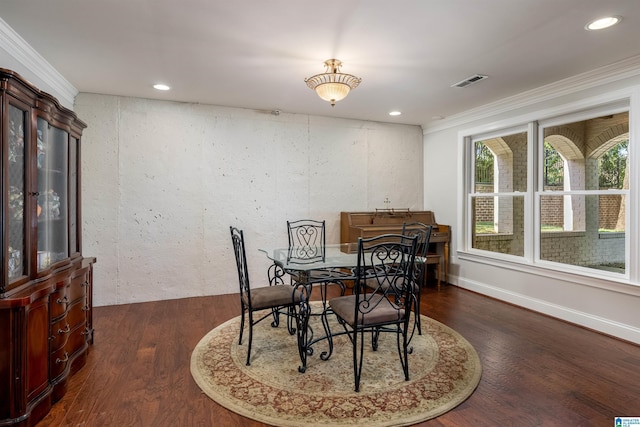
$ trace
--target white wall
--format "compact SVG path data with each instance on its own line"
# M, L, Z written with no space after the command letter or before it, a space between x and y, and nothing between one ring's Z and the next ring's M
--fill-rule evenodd
M574 85L571 91L566 90L573 82L560 82L547 90L541 89L534 93L522 94L512 100L504 100L499 104L486 106L463 118L452 119L453 125L424 130L425 172L425 207L436 211L438 222L453 225L451 273L450 282L462 287L640 344L640 286L637 282L621 280L613 281L591 279L587 277L507 262L488 263L479 258L459 253L461 242L457 231L461 224L460 183L463 173L459 159L462 154L459 143L460 135L484 124L496 128L517 118L531 116L539 119L572 105L579 106L584 101L613 98L619 93L631 94L635 98L630 116L631 140L631 153L637 144L637 131L640 127L640 76L640 68L619 71L620 78L615 78L615 73L605 73L601 83L589 76L579 76L575 79L588 87L582 89ZM638 239L634 233L640 228L635 215L628 235L631 240L632 253L637 259ZM638 211L638 186L632 190L631 205ZM632 153L634 160L630 168L640 169L640 157ZM637 272L638 264L634 258L629 267Z
M384 201L387 196L393 207L423 208L422 131L420 127L287 114L273 115L268 112L82 93L76 98L75 111L88 125L82 139L82 182L83 254L96 257L94 299L95 306L238 292L238 283L230 240L229 225L245 229L251 279L257 285L266 278L267 259L257 248L272 245L286 245L286 219L326 219L328 229L327 243L339 242L339 211L372 210L385 206Z

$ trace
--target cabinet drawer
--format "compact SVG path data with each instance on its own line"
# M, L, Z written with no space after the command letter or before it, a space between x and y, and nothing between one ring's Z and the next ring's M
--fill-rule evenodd
M51 330L51 349L53 353L58 350L67 343L69 336L73 330L81 326L84 327L86 324L86 306L84 300L78 300L69 306L65 316L52 323Z
M66 317L65 317L51 324L51 334L50 338L51 342L50 347L52 352L56 352L66 344L68 340L68 337L71 332L71 327Z
M65 317L71 329L76 329L80 325L85 326L86 322L86 305L84 299L73 302L69 308Z
M51 378L55 379L65 372L66 369L70 364L73 358L82 350L87 346L86 337L86 330L85 325L81 325L70 332L65 346L52 353L50 361L51 363Z
M88 346L87 339L87 329L85 324L83 324L72 330L69 339L65 347L70 355L74 358L80 353L86 350Z
M51 319L55 319L59 317L65 313L69 305L70 301L68 293L68 285L60 288L51 294L50 299L50 313Z
M89 273L89 269L85 268L78 271L77 275L75 274L71 281L71 283L68 291L69 297L69 302L74 302L79 299L84 299L86 296L86 288L88 287Z
M65 346L62 347L51 354L50 363L51 379L54 380L58 377L64 372L69 360L70 355Z

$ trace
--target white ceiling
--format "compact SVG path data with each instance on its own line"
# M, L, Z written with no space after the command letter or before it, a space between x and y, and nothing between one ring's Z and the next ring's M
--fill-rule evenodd
M464 111L640 54L640 1L634 0L172 0L0 0L0 17L81 92L119 95L308 114L433 126L435 116L448 118ZM324 71L323 61L332 57L343 61L343 72L362 77L362 84L332 108L305 85L304 78ZM584 30L586 22L610 14L623 16L622 23L597 33ZM490 78L463 89L450 86L478 72ZM161 80L174 88L168 92L158 92L150 86ZM400 117L389 117L390 110L402 110Z

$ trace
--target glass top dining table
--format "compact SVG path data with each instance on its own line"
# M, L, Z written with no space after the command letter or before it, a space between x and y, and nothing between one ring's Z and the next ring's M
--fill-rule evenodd
M278 264L286 271L298 271L302 272L316 270L342 268L353 268L357 266L357 254L358 243L343 243L341 244L327 244L323 247L317 246L312 246L304 248L279 247L277 248L260 248L259 250L267 255L268 258Z
M298 370L305 373L307 362L307 357L314 353L313 346L320 341L327 341L328 349L320 353L320 358L325 361L329 359L333 351L333 337L347 333L331 331L326 318L331 311L327 299L327 285L333 283L341 285L343 296L346 289L345 284L356 279L355 271L358 266L358 243L346 243L342 244L327 244L323 246L259 248L280 270L275 272L276 282L283 283L281 279L284 274L290 274L294 279L291 283L303 297L295 307L295 320L297 324L296 330L298 339L298 347L301 363ZM312 313L310 302L312 289L319 285L321 295L321 306L319 312ZM323 317L322 324L325 333L314 336L314 332L309 324L309 316L318 315ZM270 274L270 283L273 278Z
M313 346L320 341L326 340L328 344L328 349L320 354L321 360L328 360L333 350L333 334L330 329L326 317L330 311L327 302L326 288L328 284L335 283L340 285L344 295L346 281L355 279L353 271L357 266L358 258L358 243L348 243L344 244L327 244L323 246L262 248L258 249L283 270L274 273L277 278L276 282L283 282L279 279L284 273L292 274L294 278L293 283L300 295L305 295L295 307L296 330L298 338L298 349L301 361L299 372L306 371L307 357L313 353ZM319 312L312 313L310 302L312 290L316 286L320 286L321 302L322 306ZM309 317L313 315L323 316L322 326L325 334L315 335L309 323ZM274 278L270 274L270 281Z

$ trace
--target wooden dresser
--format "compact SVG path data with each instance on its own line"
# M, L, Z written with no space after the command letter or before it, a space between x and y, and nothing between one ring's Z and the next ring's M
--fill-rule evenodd
M95 258L82 256L81 223L80 140L82 131L86 126L73 112L61 106L55 98L39 90L14 72L0 68L0 136L2 176L0 190L0 215L2 222L0 251L3 259L0 267L0 425L34 426L66 392L68 378L83 365L93 340L92 303L93 269Z
M451 238L451 230L449 225L437 224L433 211L418 211L385 209L372 212L341 212L340 223L340 243L355 243L359 237L368 238L388 233L401 234L403 223L420 222L432 226L432 231L430 242L436 251L442 255L444 267L444 281L448 282L449 266L449 245Z

